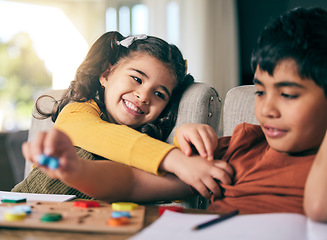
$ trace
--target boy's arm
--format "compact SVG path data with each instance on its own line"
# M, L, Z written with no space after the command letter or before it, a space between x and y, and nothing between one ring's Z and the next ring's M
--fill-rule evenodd
M33 142L27 142L23 144L23 153L26 158L37 164L40 154L45 154L59 159L59 168L54 170L41 166L38 167L51 177L61 180L68 185L75 188L84 193L95 198L111 202L118 201L143 201L170 200L186 198L192 194L191 189L184 183L174 176L169 174L163 177L158 176L121 164L109 161L91 161L77 157L75 150L68 136L59 130L53 129L48 132L39 133Z
M322 142L318 152L312 166L307 179L304 192L304 210L307 216L313 220L318 221L327 222L327 173L327 131L326 133L323 142Z

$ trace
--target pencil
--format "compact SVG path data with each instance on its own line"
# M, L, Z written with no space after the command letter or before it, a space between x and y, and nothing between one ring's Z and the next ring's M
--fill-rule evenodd
M230 218L237 215L240 212L237 210L235 210L226 214L224 214L214 219L207 222L201 224L194 227L193 230L199 230L207 227L217 223L221 222Z

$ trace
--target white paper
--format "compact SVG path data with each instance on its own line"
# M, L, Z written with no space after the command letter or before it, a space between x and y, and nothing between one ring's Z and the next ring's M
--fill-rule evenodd
M49 194L44 194L24 193L12 192L4 191L0 191L0 199L5 199L9 197L15 198L19 197L20 198L26 198L27 201L41 201L60 202L68 201L75 198L77 197L74 195L69 195ZM1 205L1 201L0 203Z
M327 240L327 223L322 223L314 222L308 219L307 226L307 239L312 240Z
M216 215L205 215L180 213L169 211L165 211L163 215L155 222L131 238L131 240L175 240L186 239L191 240L196 239L215 240L219 239L230 240L279 240L308 240L327 240L327 224L311 222L304 216L299 214L285 213L260 214L244 215L239 215L228 219L224 221L203 229L197 230L191 229L197 225L217 217Z

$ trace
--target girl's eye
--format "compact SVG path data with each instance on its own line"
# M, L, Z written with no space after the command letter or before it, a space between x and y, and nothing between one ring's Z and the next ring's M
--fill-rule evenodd
M287 99L295 99L299 96L298 95L294 95L282 93L281 96Z
M157 96L164 100L166 99L166 98L165 94L162 93L158 91L156 91L155 94Z
M133 76L132 77L133 79L139 83L142 84L142 80L140 78Z
M258 96L262 96L264 93L264 91L257 91L254 93Z

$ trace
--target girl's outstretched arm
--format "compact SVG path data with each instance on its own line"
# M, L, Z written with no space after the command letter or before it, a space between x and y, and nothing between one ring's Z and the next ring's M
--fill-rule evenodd
M162 170L173 173L183 181L197 190L200 194L206 198L210 198L211 194L218 198L222 197L221 189L219 185L219 181L225 184L231 184L231 180L234 174L232 167L224 161L218 160L214 160L214 152L218 144L218 138L214 130L209 125L205 124L188 123L178 127L173 143L180 148L178 149L174 149L169 152L162 161L159 167ZM192 148L196 148L195 152Z
M133 201L142 202L160 200L165 200L182 199L192 195L191 189L184 183L174 176L169 174L163 177L154 175L135 168L130 167L115 162L103 160L104 161L91 161L86 159L78 158L72 143L68 136L59 130L53 129L48 132L39 133L33 142L27 142L23 144L23 153L26 159L31 161L52 178L59 179L68 185L94 198L110 202L117 201ZM59 159L59 168L53 169L37 165L40 154L48 155Z
M218 198L222 197L222 193L219 185L219 181L225 184L231 184L232 181L233 171L232 167L224 161L218 160L209 161L205 159L198 155L191 156L187 156L182 152L178 149L172 149L163 160L159 168L162 170L170 172L174 174L184 182L196 189L201 195L208 199L213 195Z
M306 215L310 218L315 221L327 222L327 173L327 131L324 138L324 139L317 154L310 171L306 182L304 194L304 208Z

